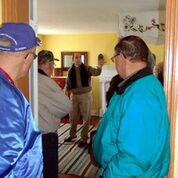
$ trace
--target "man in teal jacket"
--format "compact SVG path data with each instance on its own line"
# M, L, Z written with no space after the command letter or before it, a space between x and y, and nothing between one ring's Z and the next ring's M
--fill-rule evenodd
M151 69L147 66L148 62L149 50L144 41L138 37L134 36L129 36L120 40L115 49L115 55L112 59L115 63L118 74L125 80L119 84L118 89L113 96L109 104L109 106L100 123L93 141L93 154L96 161L101 166L101 176L105 178L129 178L133 177L142 178L163 178L168 174L170 159L170 129L167 110L165 95L161 84L152 73Z

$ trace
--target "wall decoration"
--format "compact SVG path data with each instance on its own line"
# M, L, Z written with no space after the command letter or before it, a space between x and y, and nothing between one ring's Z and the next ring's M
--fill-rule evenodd
M132 12L126 13L121 13L119 17L119 31L120 37L131 35L135 35L139 36L144 39L147 43L156 44L160 44L164 43L165 27L164 17L165 13L164 11L147 11L149 12L145 12L131 13Z
M143 26L145 25L139 24L137 26L135 25L136 21L136 17L132 17L128 15L129 16L125 16L125 18L123 20L125 31L138 31L142 33L149 31L150 31L155 28L158 30L162 31L163 33L165 30L165 24L163 23L158 23L157 24L156 19L152 19L151 21L151 25Z

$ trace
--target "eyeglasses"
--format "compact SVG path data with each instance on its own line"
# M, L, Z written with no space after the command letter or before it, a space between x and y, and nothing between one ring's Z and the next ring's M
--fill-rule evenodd
M110 58L112 62L115 62L115 58L119 55L121 54L119 53Z
M33 53L35 52L31 52L29 53L33 54L33 59L36 59L37 58L37 54Z
M25 56L25 60L27 58L29 54L32 54L33 55L33 59L34 61L37 57L37 56L34 52L30 52Z

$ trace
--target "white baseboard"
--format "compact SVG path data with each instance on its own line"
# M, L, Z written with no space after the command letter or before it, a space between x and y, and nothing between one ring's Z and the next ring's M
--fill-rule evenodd
M92 110L91 112L91 116L99 116L99 112Z

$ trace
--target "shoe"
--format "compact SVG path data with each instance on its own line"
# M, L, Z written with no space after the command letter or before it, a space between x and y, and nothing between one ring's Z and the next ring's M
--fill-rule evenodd
M88 143L83 141L80 141L78 145L79 149L80 148L88 146Z
M64 142L69 142L74 141L72 140L78 137L76 136L70 136L66 138L65 137Z

